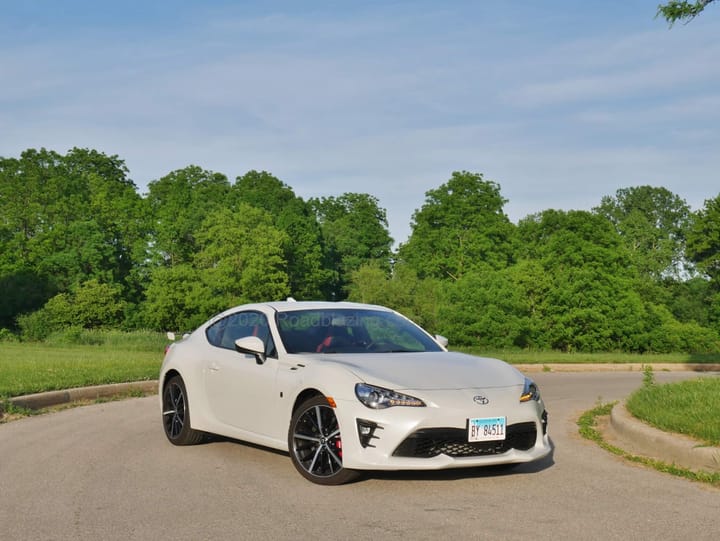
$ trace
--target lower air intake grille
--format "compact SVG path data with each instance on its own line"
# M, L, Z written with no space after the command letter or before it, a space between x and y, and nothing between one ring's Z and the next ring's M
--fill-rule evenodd
M537 433L535 422L528 422L508 425L506 439L501 441L477 442L467 442L467 429L447 428L423 429L417 431L404 440L394 452L392 456L419 458L430 458L443 454L452 457L468 457L499 454L506 452L511 449L530 450L535 444Z

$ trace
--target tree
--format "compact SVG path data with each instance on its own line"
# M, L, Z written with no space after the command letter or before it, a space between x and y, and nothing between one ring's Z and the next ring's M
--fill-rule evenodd
M377 199L369 194L355 193L346 193L337 197L312 198L309 202L318 219L327 251L328 266L335 274L334 279L330 282L326 297L335 300L345 299L347 293L346 289L351 280L352 273L365 263L375 261L385 270L389 271L392 240L389 233L385 209L380 207Z
M325 260L324 243L319 225L310 205L296 195L290 187L272 175L266 172L250 171L241 177L237 177L232 192L235 202L244 202L269 213L272 217L274 225L289 237L285 255L291 295L299 299L319 299L322 295L323 287L331 278L332 272L324 267Z
M270 214L241 202L235 209L220 209L208 216L197 233L197 239L200 250L195 258L195 266L201 271L202 279L208 290L209 303L216 311L241 303L284 299L289 293L287 263L284 257L285 247L289 241L288 236L275 227Z
M496 350L531 346L531 325L529 301L522 288L518 286L511 268L495 269L487 266L483 268L477 267L465 273L458 280L445 282L443 301L439 312L440 332L448 337L453 344L478 346Z
M709 321L713 324L716 330L720 330L720 195L712 199L706 200L704 208L697 212L692 226L688 234L687 249L687 255L697 266L698 270L705 274L710 280L707 291L702 299L703 305L707 308Z
M700 14L713 0L697 0L693 3L686 0L672 0L664 4L659 4L656 16L662 16L672 27L675 22L680 21L688 23Z
M8 309L0 311L10 318L35 309L57 293L65 292L91 278L106 283L115 282L123 285L137 262L143 259L137 255L144 242L143 203L127 173L124 162L116 156L108 156L93 150L73 148L64 156L52 151L31 149L24 151L19 159L0 159L0 280L16 281L18 277L36 276L42 295L29 295L26 302L17 302Z
M436 189L426 192L426 199L422 208L414 213L411 237L399 250L399 257L418 273L421 278L428 277L457 280L465 273L481 265L487 265L495 269L505 268L512 261L514 226L502 210L506 200L500 195L500 186L494 182L484 180L481 174L465 172L453 172L450 180Z
M439 283L435 280L429 279L420 280L415 272L403 263L396 263L393 268L392 273L388 273L381 263L376 260L361 265L357 270L352 272L351 282L348 287L348 300L358 302L383 305L398 311L428 330L434 332L438 332L438 310L441 303Z
M197 250L192 262L156 268L152 274L142 309L143 321L152 328L160 330L188 330L200 324L214 314L238 304L283 299L289 292L284 248L288 240L286 235L273 226L270 214L241 202L234 209L220 208L211 213L194 233Z
M664 277L680 278L686 271L688 266L684 257L685 247L685 240L690 223L691 212L687 203L678 196L661 187L642 186L617 190L614 197L603 197L599 206L593 211L610 220L628 248L640 273L648 276L657 281Z
M146 297L140 308L142 326L161 331L190 331L205 321L213 312L205 312L202 308L207 299L207 291L201 281L202 276L200 272L187 262L172 266L158 267L152 271L145 293Z
M205 217L215 210L229 205L227 200L230 192L230 183L224 175L204 170L197 166L192 165L182 169L176 170L161 178L149 183L149 192L147 198L152 223L151 228L151 253L157 264L173 265L190 262L197 250L195 234Z
M712 199L706 200L704 208L697 212L691 228L688 233L687 247L686 251L688 258L694 262L699 270L711 278L716 288L720 291L720 195Z
M533 306L532 317L536 322L541 322L543 346L568 351L607 351L638 348L632 338L644 330L642 301L633 288L638 274L631 264L631 258L620 237L609 220L599 215L584 211L568 211L548 210L524 219L518 224L519 239L523 248L519 253L520 258L535 261L541 266L545 275L540 302Z

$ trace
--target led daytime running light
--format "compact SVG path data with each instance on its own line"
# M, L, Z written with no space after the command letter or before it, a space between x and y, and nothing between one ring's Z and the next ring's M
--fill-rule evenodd
M425 403L420 399L391 390L362 383L358 383L355 387L355 392L358 399L367 407L373 409L383 409L395 406L418 407L424 407Z

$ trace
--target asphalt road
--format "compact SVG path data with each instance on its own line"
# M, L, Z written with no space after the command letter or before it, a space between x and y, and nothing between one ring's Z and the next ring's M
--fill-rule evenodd
M575 422L580 413L601 401L621 399L641 383L642 373L535 373L550 413L550 431L555 448L552 458L504 473L476 469L426 473L381 473L342 487L320 487L303 480L295 471L286 455L232 441L219 441L183 449L171 446L162 433L157 396L76 408L0 425L0 540L72 540L333 539L649 539L716 540L720 535L720 490L624 462L578 436ZM686 373L656 373L659 382L692 376Z

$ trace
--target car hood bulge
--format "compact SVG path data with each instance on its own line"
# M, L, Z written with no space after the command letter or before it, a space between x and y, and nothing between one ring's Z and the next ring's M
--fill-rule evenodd
M460 353L446 352L426 352L424 353L348 354L328 354L314 357L319 360L344 366L364 382L400 390L436 390L474 388L505 387L524 384L524 376L516 369L504 362L496 359L477 357Z

